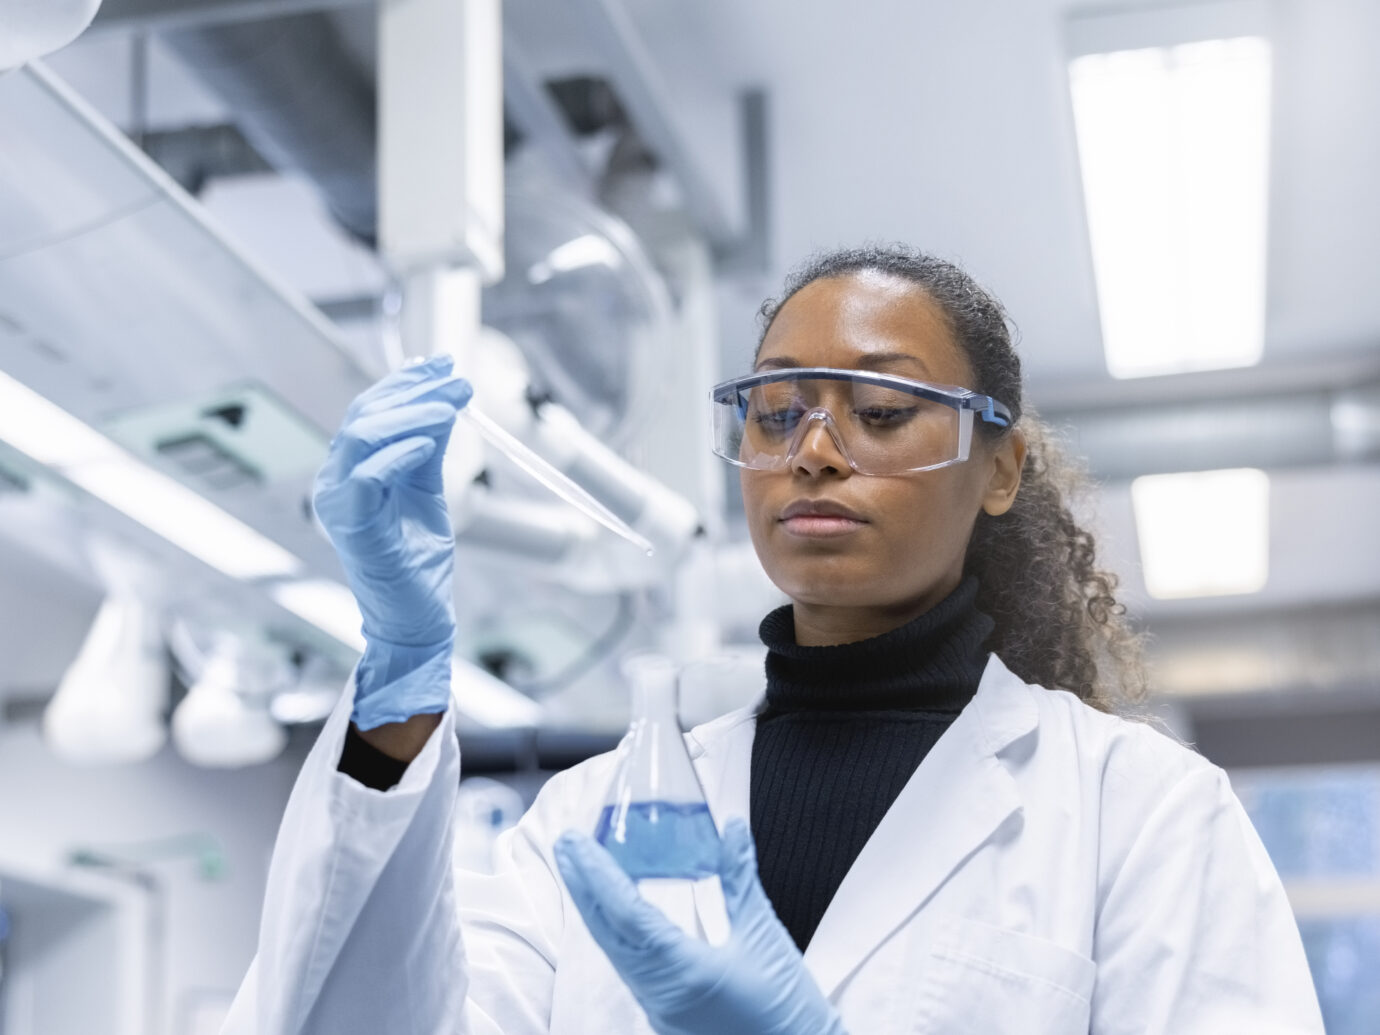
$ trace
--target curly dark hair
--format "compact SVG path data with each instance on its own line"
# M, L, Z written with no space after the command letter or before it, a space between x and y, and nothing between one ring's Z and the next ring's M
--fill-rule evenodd
M818 254L788 276L782 295L761 305L758 349L777 313L795 293L816 280L867 271L881 272L916 284L945 312L954 339L967 355L977 382L967 387L1005 402L1013 416L1012 429L979 422L983 434L996 439L1020 429L1028 443L1020 488L1012 507L1002 516L979 513L967 551L964 571L978 577L977 606L997 623L987 645L1025 682L1069 690L1099 710L1129 715L1147 696L1141 637L1130 628L1124 606L1114 597L1118 577L1097 567L1095 538L1074 518L1069 501L1088 487L1084 472L1066 459L1050 429L1023 405L1021 363L1013 345L1012 325L1002 305L957 265L903 245L869 245Z

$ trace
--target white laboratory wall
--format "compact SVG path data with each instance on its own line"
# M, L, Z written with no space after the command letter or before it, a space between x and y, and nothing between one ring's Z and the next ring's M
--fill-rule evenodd
M233 994L253 954L270 852L292 783L310 739L299 737L285 755L271 763L239 771L219 772L198 769L182 761L170 748L138 765L84 769L56 761L42 742L36 721L0 727L0 873L7 865L31 873L51 872L59 880L69 853L78 847L118 851L122 846L193 833L210 834L222 845L226 864L224 875L215 881L202 878L194 857L175 857L142 865L141 871L157 879L165 925L162 944L151 946L151 960L162 961L161 996L165 1018L150 1034L184 1035L196 1003ZM71 975L73 987L80 988L81 975ZM87 1033L44 1032L48 1035L83 1035Z

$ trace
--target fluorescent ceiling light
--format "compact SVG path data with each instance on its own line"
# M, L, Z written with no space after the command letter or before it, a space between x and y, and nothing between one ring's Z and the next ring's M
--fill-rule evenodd
M1112 376L1129 377L1250 365L1260 361L1264 334L1270 71L1270 44L1261 37L1247 36L1076 57L1068 66L1106 359Z
M1152 597L1165 599L1253 593L1264 587L1268 574L1269 536L1269 481L1262 470L1245 468L1145 476L1134 480L1131 489L1145 585Z
M36 461L57 468L86 463L121 461L129 456L115 443L20 382L0 371L0 437Z
M169 477L129 458L120 462L84 464L62 471L68 479L180 548L235 579L252 579L293 574L301 563L285 549Z
M346 586L331 580L319 579L280 583L271 588L271 596L281 606L355 650L362 653L366 646L362 631L362 617L353 594Z
M188 553L229 576L242 579L289 575L300 569L302 562L282 547L170 477L143 464L101 434L17 380L0 371L0 438L146 527Z

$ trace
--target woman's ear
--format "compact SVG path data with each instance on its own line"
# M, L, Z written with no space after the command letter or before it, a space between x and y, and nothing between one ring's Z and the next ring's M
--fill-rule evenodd
M983 498L982 509L991 516L999 516L1007 512L1013 504L1020 485L1022 472L1027 450L1026 440L1022 431L1016 427L992 449L991 475Z

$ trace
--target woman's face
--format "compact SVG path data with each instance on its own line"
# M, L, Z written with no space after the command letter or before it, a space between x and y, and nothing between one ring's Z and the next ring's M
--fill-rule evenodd
M1002 514L1014 499L1025 449L1018 433L992 446L975 428L969 461L936 470L885 476L859 475L848 466L827 430L815 423L788 467L775 471L741 470L741 485L750 532L757 553L770 579L796 603L797 639L807 643L804 627L813 626L817 642L847 642L839 636L875 635L903 624L947 596L961 579L966 547L979 509ZM974 376L966 356L953 339L943 311L915 284L888 274L868 271L814 281L791 297L775 317L758 354L757 369L791 366L865 369L973 389ZM805 501L844 508L856 517L786 517L786 510Z

